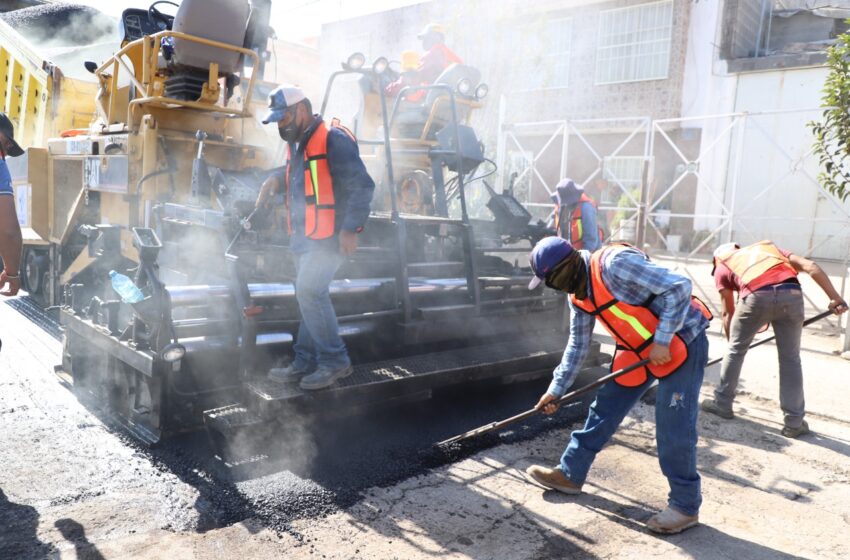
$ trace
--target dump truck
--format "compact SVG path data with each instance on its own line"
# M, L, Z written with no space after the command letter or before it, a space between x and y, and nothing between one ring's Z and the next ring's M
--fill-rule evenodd
M266 212L254 210L259 188L284 153L274 129L258 122L273 84L263 81L271 3L261 0L184 0L170 16L159 1L144 9L125 9L121 19L121 36L109 58L85 64L95 79L94 116L85 130L47 139L45 148L30 149L33 190L33 214L47 219L45 300L60 307L64 352L56 375L82 398L105 409L138 439L150 445L189 430L205 429L222 457L233 462L246 453L234 446L242 434L257 434L304 407L347 409L428 397L433 391L476 380L518 381L549 375L564 349L565 297L528 288L527 252L540 237L553 234L508 193L495 193L484 180L482 148L467 117L484 100L473 72L462 68L429 86L422 105L402 107L404 96L388 101L382 87L389 75L385 58L366 65L363 55L350 57L329 83L322 107L335 95L334 80L344 73L359 82L361 114L341 116L342 123L356 132L365 160L378 186L374 207L356 253L343 264L329 289L355 367L354 374L328 389L311 393L267 378L267 369L289 355L300 321L293 288L294 268L281 208ZM140 302L126 303L115 294L108 279L111 270L128 274L144 295ZM487 219L470 217L465 196L473 184L487 192ZM413 199L408 184L413 173L420 182ZM597 348L588 363L604 361Z

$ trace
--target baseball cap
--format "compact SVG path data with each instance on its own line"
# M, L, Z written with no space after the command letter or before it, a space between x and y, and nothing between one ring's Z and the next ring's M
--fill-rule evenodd
M287 110L296 104L306 99L304 92L299 87L281 85L274 89L269 95L269 102L268 100L269 111L262 121L265 124L282 120Z
M10 145L6 155L13 157L17 157L23 154L24 150L14 141L14 125L5 113L0 113L0 131L6 136L9 141Z
M564 178L556 186L555 192L552 196L553 202L555 202L567 206L571 206L577 203L584 192L584 188L576 184L572 179Z
M533 290L539 286L545 279L549 272L551 271L560 263L574 252L574 248L568 242L562 238L554 236L550 236L539 241L533 249L530 255L530 262L532 270L535 275L531 280L528 286L528 290Z
M417 36L418 39L421 39L425 36L430 33L439 33L445 36L445 29L443 25L436 23L428 23Z
M728 243L724 243L717 247L713 253L713 264L711 272L712 276L714 275L716 268L717 259L722 259L738 249L740 249L740 245L734 242L730 242Z

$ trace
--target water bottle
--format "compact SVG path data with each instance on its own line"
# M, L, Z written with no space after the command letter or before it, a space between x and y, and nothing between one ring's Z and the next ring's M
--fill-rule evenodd
M125 303L132 304L140 302L144 299L144 295L141 291L130 278L111 269L109 273L113 290L118 294Z

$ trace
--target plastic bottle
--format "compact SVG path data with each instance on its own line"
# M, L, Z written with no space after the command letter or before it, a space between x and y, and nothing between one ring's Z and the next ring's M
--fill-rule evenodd
M118 294L125 303L133 304L140 302L144 299L144 295L141 291L130 278L111 269L109 273L113 290Z

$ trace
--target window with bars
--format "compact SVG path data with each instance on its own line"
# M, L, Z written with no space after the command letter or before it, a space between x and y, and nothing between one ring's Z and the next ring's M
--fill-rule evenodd
M641 186L645 158L641 156L605 156L603 160L603 178L607 181L609 186L602 194L602 203L608 205L616 205L623 194Z
M673 10L673 0L666 0L625 8L608 10L600 12L596 70L596 83L600 85L668 78L668 73L671 45Z

